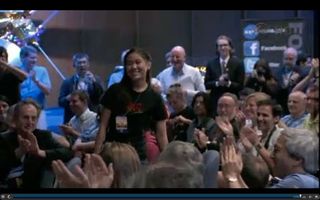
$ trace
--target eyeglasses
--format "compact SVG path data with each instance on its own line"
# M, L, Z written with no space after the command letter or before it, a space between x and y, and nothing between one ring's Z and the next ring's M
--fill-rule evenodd
M180 83L176 83L171 85L170 84L169 88L177 87L181 87L181 84Z
M219 44L218 47L224 47L229 46L229 44Z

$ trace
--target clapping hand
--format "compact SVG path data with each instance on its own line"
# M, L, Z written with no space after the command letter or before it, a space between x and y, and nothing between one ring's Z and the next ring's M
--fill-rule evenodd
M243 131L240 131L240 141L244 147L247 152L250 152L252 150L253 146L253 144L248 140Z
M33 70L31 70L29 74L29 75L34 82L38 81L36 79L36 72Z
M18 138L19 148L21 152L21 153L25 154L28 153L31 145L30 141L26 139L22 138L23 137L19 135L17 136Z
M227 86L228 84L228 80L227 82L228 76L227 74L222 74L219 78L219 80L218 81L220 86Z
M205 134L205 130L204 128L200 129L202 130L195 128L194 133L194 138L197 144L201 149L206 148L207 143L209 140L208 136Z
M222 132L227 136L233 136L233 128L227 117L221 117L217 116L216 119L216 123Z
M254 129L250 127L245 126L241 128L240 134L242 137L246 137L249 142L253 145L255 145L259 143L260 139L259 135L257 133L255 129L254 131Z
M86 154L85 161L84 169L82 170L79 165L75 167L75 175L70 171L61 160L57 160L52 162L52 168L57 178L60 187L69 188L110 188L113 182L114 178L114 172L112 163L107 167L103 160L99 155L93 154Z
M96 81L95 77L93 73L89 71L87 71L85 75L86 80L90 83L91 83Z
M241 128L242 127L245 125L246 121L246 115L242 112L244 111L238 110L236 114L235 118Z
M62 130L64 134L68 134L73 135L78 137L79 136L81 135L69 124L63 124L59 126L61 130Z
M99 155L95 154L86 154L85 160L85 164L84 168L85 172L88 177L90 187L93 188L110 188L112 184L114 179L114 174L113 165L111 162L108 167L106 165L102 158Z
M57 161L52 161L52 167L53 171L55 174L59 184L59 187L66 188L89 188L89 182L88 178L79 165L76 165L74 169L75 173L74 175L65 165L61 160L55 160Z
M239 177L241 173L243 166L242 157L240 151L236 152L236 149L231 138L226 138L223 142L222 146L220 149L220 153L222 170L224 177L228 179L228 178L235 177Z
M31 132L27 132L29 133L26 133L24 138L20 135L18 135L18 139L19 147L24 154L29 153L33 155L42 156L44 152L40 149L38 144L37 139L33 133Z

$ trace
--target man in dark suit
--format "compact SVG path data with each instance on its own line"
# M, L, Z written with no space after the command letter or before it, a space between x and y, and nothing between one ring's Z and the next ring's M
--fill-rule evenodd
M33 100L23 100L16 105L13 115L13 122L15 125L15 129L11 131L11 130L5 133L0 134L0 188L2 184L10 188L40 188L45 178L44 174L46 170L50 168L52 160L60 159L66 162L73 156L71 149L63 147L53 139L50 132L48 131L36 129L36 125L39 118L40 110L41 112L39 105Z
M207 90L210 90L213 106L213 113L216 114L217 102L220 97L226 92L234 93L234 94L238 95L238 92L242 89L245 77L244 66L243 62L238 59L237 57L233 56L234 49L233 48L231 39L224 35L222 35L217 38L216 42L217 54L218 56L212 60L208 62L206 69L205 80L205 85Z
M71 94L74 90L80 90L85 91L88 95L90 100L88 103L90 110L97 112L100 98L103 92L103 85L100 78L92 73L89 69L90 68L89 57L86 53L76 53L73 57L73 65L76 71L76 73L68 79L64 80L61 86L58 101L59 106L64 107L64 123L69 122L69 121L73 115L69 105L69 101Z
M303 69L299 66L296 65L297 57L298 57L298 53L296 49L292 47L288 47L290 48L285 49L283 53L283 64L279 67L274 70L276 80L278 84L279 91L275 98L276 98L278 103L282 106L283 110L284 115L289 114L289 111L287 106L288 98L288 97L295 85L301 81L304 77L303 73Z

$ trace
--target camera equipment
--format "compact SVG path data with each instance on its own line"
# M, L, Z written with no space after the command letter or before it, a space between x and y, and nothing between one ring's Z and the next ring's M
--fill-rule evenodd
M261 71L257 71L257 75L260 76L264 76L264 72Z

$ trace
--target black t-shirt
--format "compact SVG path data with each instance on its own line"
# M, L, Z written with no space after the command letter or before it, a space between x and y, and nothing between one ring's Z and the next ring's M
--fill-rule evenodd
M0 72L0 95L6 96L9 100L9 104L10 106L20 101L20 84L21 82L18 77L10 73L6 72L2 72L1 74Z
M140 93L134 91L120 84L113 84L103 95L101 100L101 104L107 109L111 110L111 116L109 120L109 125L106 136L106 141L116 141L131 144L137 151L139 155L141 160L145 160L146 158L144 135L144 132L148 130L155 130L156 122L166 119L167 117L165 106L160 95L156 93L152 90L150 86L144 91ZM116 130L116 116L123 116L127 117L128 126L126 132L120 132Z

